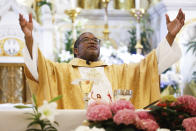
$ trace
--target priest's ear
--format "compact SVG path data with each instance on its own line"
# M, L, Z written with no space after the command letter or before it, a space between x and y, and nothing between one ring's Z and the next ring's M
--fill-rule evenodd
M74 57L77 57L78 55L78 48L74 48Z

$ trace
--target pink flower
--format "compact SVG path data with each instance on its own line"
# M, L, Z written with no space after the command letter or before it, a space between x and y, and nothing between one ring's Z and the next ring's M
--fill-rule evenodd
M109 107L111 106L107 103L100 101L96 101L94 102L89 105L88 106L87 111L92 109L89 109L95 107L93 106L101 105L105 105Z
M146 111L139 111L135 113L139 114L138 115L140 119L150 119L155 121L155 118L152 116L154 115L152 115Z
M177 99L176 103L174 104L178 105L182 105L184 110L188 112L192 115L196 115L196 98L192 96L187 95L183 95L185 96L182 96L178 98Z
M183 120L182 125L186 130L187 131L196 131L196 117L191 117L193 118L188 118Z
M115 114L120 110L126 109L135 110L134 106L128 101L124 100L118 100L120 101L116 101L115 103L112 103L111 108L113 113Z
M122 124L128 125L131 124L136 124L136 123L139 119L138 115L132 110L128 109L124 109L119 111L114 115L113 119L114 121L117 125Z
M144 130L147 131L156 131L159 127L157 123L153 120L149 119L142 119L141 121L140 119L140 123L139 127Z
M94 103L90 105L89 106L87 110L87 115L86 115L88 120L95 121L100 121L107 120L111 118L112 118L112 113L109 105L104 103Z

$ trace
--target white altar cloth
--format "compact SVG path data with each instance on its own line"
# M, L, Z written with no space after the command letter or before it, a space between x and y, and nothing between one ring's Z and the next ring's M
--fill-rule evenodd
M0 131L24 131L27 129L27 125L31 122L30 121L26 119L30 116L29 115L24 113L28 112L30 112L33 110L29 109L23 109L25 110L15 109L14 110L13 105L9 104L7 106L4 104L0 104ZM58 114L56 115L55 120L59 123L59 127L57 127L58 131L74 131L75 128L81 125L82 125L82 121L86 119L86 110L57 110Z

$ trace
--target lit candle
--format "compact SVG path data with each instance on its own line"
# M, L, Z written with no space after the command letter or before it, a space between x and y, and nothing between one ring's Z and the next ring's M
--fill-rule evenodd
M135 0L135 8L138 9L140 8L140 0Z

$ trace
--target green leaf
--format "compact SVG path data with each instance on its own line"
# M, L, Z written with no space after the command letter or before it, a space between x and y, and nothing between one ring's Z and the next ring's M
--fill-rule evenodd
M59 125L59 123L55 121L54 122L58 127Z
M44 129L47 131L57 131L57 129L55 127L51 126Z
M13 107L20 109L29 108L33 108L29 106L19 105L17 105Z
M33 101L33 102L37 108L37 101L35 95L34 94L32 95Z
M27 127L29 128L30 127L33 125L39 125L39 122L38 121L34 121L30 123L29 123Z
M56 97L49 101L49 103L54 102L62 98L62 95L60 95Z

